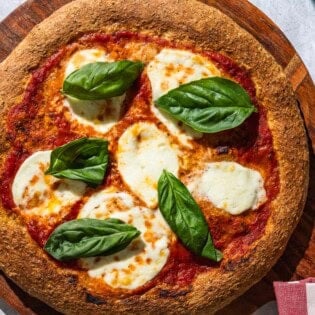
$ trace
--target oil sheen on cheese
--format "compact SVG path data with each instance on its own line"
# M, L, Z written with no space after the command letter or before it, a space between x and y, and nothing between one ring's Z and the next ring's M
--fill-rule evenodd
M206 164L201 173L194 177L192 181L188 186L192 193L206 198L213 203L215 207L222 209L233 215L238 215L249 209L256 209L266 201L266 192L264 188L264 181L261 175L258 171L245 167L235 162L215 162Z
M146 122L140 122L134 124L127 129L120 138L118 144L118 149L116 155L118 163L118 169L124 181L136 196L143 200L149 208L155 208L157 205L157 182L164 168L176 176L179 168L179 163L177 155L177 151L170 142L166 134L157 128L154 124Z
M35 153L25 160L19 169L14 179L12 186L12 193L15 204L23 211L28 211L28 214L33 214L41 216L44 216L58 213L64 209L71 206L82 197L85 192L86 184L80 181L65 179L59 179L49 175L44 175L49 166L51 151L40 151Z
M69 97L64 98L64 105L69 109L70 115L69 119L82 125L92 127L96 132L105 133L118 121L121 116L123 108L123 103L125 98L125 94L105 100L80 100ZM65 73L65 78L74 71L89 63L100 62L108 62L113 61L106 55L105 51L98 49L84 49L86 50L81 50L73 54L66 66Z
M86 268L90 277L98 278L102 278L105 283L113 288L136 289L155 277L161 270L167 261L169 254L169 244L172 238L171 231L158 210L153 210L143 207L134 206L131 196L126 193L117 191L114 187L110 187L91 196L80 212L80 217L86 217L99 219L116 218L135 226L142 234L123 250L112 255L96 257L86 258L80 260L82 267Z
M187 126L181 126L178 121L174 119L154 106L154 101L171 90L178 87L183 84L193 81L213 76L221 76L220 72L209 60L198 54L187 51L165 48L148 64L147 73L151 84L152 94L152 102L151 109L154 114L168 129L171 133L177 137L182 144L190 147L189 139L199 138L203 135Z

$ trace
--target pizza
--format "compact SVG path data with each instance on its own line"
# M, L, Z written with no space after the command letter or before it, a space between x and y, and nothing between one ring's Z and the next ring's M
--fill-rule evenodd
M1 79L0 186L0 268L24 290L61 312L68 314L144 313L212 313L226 305L263 277L281 255L303 209L308 185L308 156L306 135L293 92L281 68L255 39L218 10L195 1L141 1L77 0L63 7L35 28L0 66Z

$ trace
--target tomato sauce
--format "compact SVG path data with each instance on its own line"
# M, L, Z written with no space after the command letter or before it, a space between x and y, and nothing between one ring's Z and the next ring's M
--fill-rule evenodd
M53 227L45 222L41 222L40 220L33 219L35 220L31 220L26 223L28 230L32 238L43 248L45 244L50 235L54 229L55 228L54 224Z
M3 206L9 211L15 208L11 191L12 182L21 163L30 155L38 150L45 150L54 148L77 138L88 135L87 131L81 131L73 128L62 111L56 112L46 104L59 90L48 93L45 86L45 81L61 80L60 68L64 67L63 61L76 49L94 47L103 47L110 49L121 47L130 42L148 43L159 49L166 47L191 50L201 54L211 61L228 77L232 78L244 87L250 96L253 102L259 109L259 113L254 114L239 127L196 142L197 147L207 146L215 138L217 147L223 149L218 150L220 155L232 157L236 162L263 170L268 201L258 209L254 211L250 211L238 216L231 216L224 213L220 213L213 216L206 216L214 243L218 249L222 250L229 261L246 256L248 247L263 235L270 213L270 203L277 195L279 191L279 179L278 164L273 147L272 135L268 126L265 110L258 104L255 93L255 87L249 73L226 56L216 52L204 51L191 46L184 46L177 42L171 42L164 39L128 32L119 32L114 34L93 34L85 35L76 42L62 48L55 54L44 62L39 69L34 71L28 84L22 101L11 109L7 123L7 132L11 147L1 175L0 195ZM189 251L178 241L170 247L171 253L167 263L159 274L151 281L142 287L132 292L140 294L161 282L171 285L188 286L198 274L216 268L224 268L224 263L217 263L198 257ZM115 150L119 137L128 126L138 120L150 120L161 126L156 118L149 115L149 101L151 97L151 88L146 75L142 75L135 85L136 93L131 96L131 103L123 120L119 122L106 137L113 142L111 149L111 155ZM47 224L35 218L25 220L31 237L41 246L43 246L54 228L63 222L77 217L81 205L79 201L71 209L70 213L51 224ZM113 159L108 175L101 189L110 184L114 184L118 187L125 187ZM43 117L48 117L48 122L43 124ZM138 110L133 112L133 106Z
M11 190L13 180L17 171L19 167L27 157L30 154L21 147L15 147L8 156L5 163L3 172L1 176L0 190L0 194L2 205L7 209L12 209L16 206L13 201Z

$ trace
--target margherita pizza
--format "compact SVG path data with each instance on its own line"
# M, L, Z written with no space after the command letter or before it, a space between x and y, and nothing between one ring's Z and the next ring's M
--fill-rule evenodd
M1 133L0 172L0 268L26 291L65 314L150 313L212 313L224 306L262 278L280 256L301 214L307 189L308 159L306 136L293 93L280 67L254 38L217 10L195 1L142 1L76 0L59 10L35 28L0 66Z

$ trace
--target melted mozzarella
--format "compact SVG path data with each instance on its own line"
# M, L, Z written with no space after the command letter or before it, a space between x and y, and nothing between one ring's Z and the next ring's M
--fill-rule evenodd
M119 192L115 187L110 187L106 189L96 193L91 196L85 204L80 211L79 217L82 218L88 217L87 218L103 219L105 214L109 215L118 211L128 210L134 206L134 202L132 197L128 194L124 192Z
M85 192L86 185L83 182L65 179L58 179L50 175L45 175L45 171L48 169L51 151L40 151L35 153L25 160L19 169L13 181L12 190L13 199L16 205L23 211L27 210L34 214L42 216L60 212L62 208L71 206L82 197Z
M131 196L123 192L119 192L112 188L93 194L81 210L80 217L85 217L101 219L110 218L117 218L136 227L142 234L123 250L114 254L108 256L87 258L81 259L82 266L88 269L89 276L96 278L102 278L106 284L114 288L134 289L140 287L153 278L158 274L165 264L169 255L169 245L172 235L169 228L158 210L153 211L147 208L139 207L132 207L132 200ZM115 208L118 203L122 207Z
M189 189L194 193L205 197L213 203L215 207L222 209L233 215L238 215L249 209L256 209L267 200L266 193L264 186L264 181L261 175L258 171L248 168L234 162L215 162L206 164L206 165L202 173L195 177L189 185Z
M90 63L99 62L106 62L110 61L105 51L98 49L83 49L85 50L80 50L74 53L71 57L66 66L65 73L65 78L73 72L79 69L85 65Z
M119 140L117 153L118 167L120 173L124 181L137 196L145 202L148 207L153 208L157 206L157 182L164 168L176 176L178 172L179 164L176 150L173 148L166 135L151 123L140 122L129 127L124 133Z
M185 51L173 49L164 49L148 64L147 73L151 83L153 102L161 96L165 94L169 91L183 84L204 78L221 75L220 71L207 59L200 55ZM168 115L162 112L152 104L151 109L157 118L168 128L171 133L177 137L182 144L191 147L189 140L195 138L199 138L203 135L187 126L182 126L179 122Z
M125 93L121 96L115 97L105 100L80 100L69 97L64 98L64 105L70 110L70 120L76 121L80 124L87 126L91 126L95 131L102 133L106 132L118 121L121 116L123 108L123 104L125 97ZM105 53L103 50L95 49L88 49L84 50L80 50L73 55L68 62L65 71L65 78L74 71L89 63L100 62L107 62L112 61Z
M151 83L153 100L155 100L169 91L176 88L181 85L193 81L213 76L221 76L220 72L209 60L198 54L187 51L165 48L158 54L155 57L148 65L147 72Z

